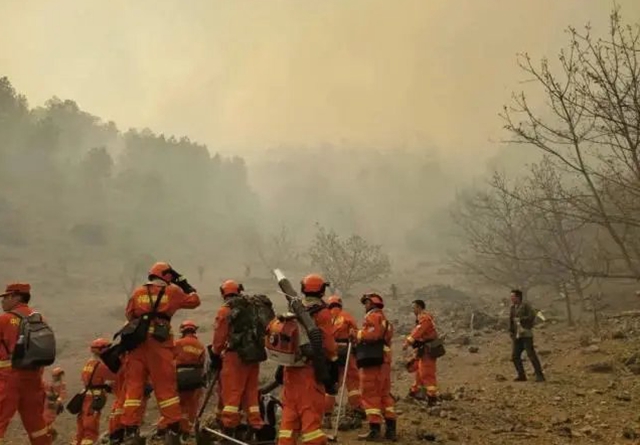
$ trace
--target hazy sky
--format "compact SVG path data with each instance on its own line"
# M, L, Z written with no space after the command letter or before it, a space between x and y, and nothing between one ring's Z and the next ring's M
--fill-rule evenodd
M457 153L487 151L488 139L499 139L502 125L496 115L523 78L516 68L515 53L527 50L534 55L554 55L565 40L564 27L592 22L597 30L605 30L611 3L606 0L289 0L285 1L197 0L0 0L0 75L8 75L18 90L26 94L32 105L38 105L53 95L76 100L83 108L103 118L115 120L121 128L146 126L168 133L184 134L224 151L287 144L337 143L358 146L434 146ZM640 17L640 0L618 0L627 19Z

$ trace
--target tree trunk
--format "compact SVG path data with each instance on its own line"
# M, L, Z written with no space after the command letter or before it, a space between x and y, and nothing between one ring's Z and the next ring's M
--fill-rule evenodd
M558 287L560 292L564 297L565 302L566 306L566 313L568 325L572 327L575 325L573 315L570 294L567 287L565 283L561 283Z

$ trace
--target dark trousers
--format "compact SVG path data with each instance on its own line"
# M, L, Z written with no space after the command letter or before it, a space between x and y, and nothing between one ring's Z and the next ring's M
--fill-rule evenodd
M535 351L534 345L532 336L521 338L513 339L512 358L515 368L519 377L525 377L526 375L522 359L522 355L523 351L526 351L529 360L533 366L536 376L543 376L542 368L538 357Z

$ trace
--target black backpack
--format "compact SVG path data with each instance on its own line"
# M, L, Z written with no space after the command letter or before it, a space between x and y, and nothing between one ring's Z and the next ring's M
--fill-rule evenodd
M15 347L11 355L12 367L16 369L35 369L53 364L56 357L56 344L54 332L50 327L43 319L41 314L35 312L27 316L11 311L10 313L20 318L20 324L18 332L18 339Z
M250 296L244 295L240 295L230 299L227 303L231 310L230 319L230 326L231 330L229 338L229 350L237 352L239 356L244 363L258 363L267 360L265 348L265 337L268 324L275 316L272 303L266 295L256 295Z

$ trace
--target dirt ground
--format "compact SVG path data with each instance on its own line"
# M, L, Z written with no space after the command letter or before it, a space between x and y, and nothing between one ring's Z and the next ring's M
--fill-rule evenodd
M425 433L434 434L436 443L465 444L509 444L523 442L534 444L586 444L596 443L625 444L640 443L640 418L637 408L640 397L639 377L635 373L640 373L640 317L628 317L602 321L597 335L590 326L568 328L563 321L550 320L536 330L536 343L548 379L547 383L513 382L514 373L510 358L510 341L506 332L489 328L474 332L454 327L456 321L453 315L445 316L445 310L435 310L439 329L447 334L447 354L438 363L439 384L443 398L439 406L431 408L405 398L413 376L406 373L402 366L401 335L397 334L394 346L393 391L397 397L399 441L406 444L428 442ZM59 364L66 369L71 394L78 390L79 371L83 362L88 358L87 342L99 335L107 336L121 325L124 297L115 293L115 297L73 297L76 302L72 308L59 305L52 301L35 301L59 332L60 354ZM187 316L202 324L202 340L209 342L212 319L219 303L218 296L204 295L202 309L176 317L174 327ZM75 419L65 412L56 422L61 435L56 444L69 444L75 430ZM16 417L11 427L6 443L15 444L28 443ZM413 319L405 303L389 308L390 319L399 318L405 323ZM357 430L340 433L339 443L356 443ZM362 310L357 301L347 304L357 318L361 318ZM157 416L153 408L146 419L150 424ZM268 380L268 374L266 365L263 377ZM271 289L270 294L275 299L279 298ZM257 284L253 291L262 291Z

